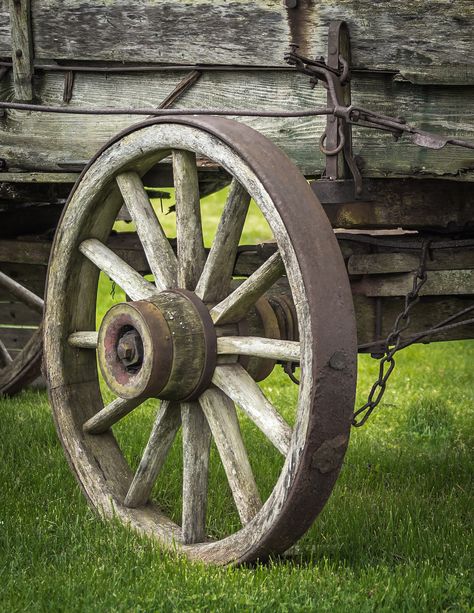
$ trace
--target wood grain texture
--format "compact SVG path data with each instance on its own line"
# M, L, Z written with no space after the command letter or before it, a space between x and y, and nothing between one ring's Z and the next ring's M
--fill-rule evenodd
M134 222L154 278L155 285L161 290L168 289L176 286L177 276L177 266L176 257L156 215L140 178L136 172L123 172L115 178L117 182L127 208Z
M33 43L31 27L31 0L9 0L12 47L11 51L13 66L13 71L15 94L16 100L27 102L33 100Z
M393 273L403 273L417 270L419 263L419 255L411 253L368 253L361 255L351 255L347 263L348 271L350 275ZM432 258L427 259L426 266L426 270L451 270L474 269L474 249L463 250L445 249L441 250L432 250Z
M7 365L12 363L13 359L5 345L3 341L0 338L0 366L3 367Z
M5 158L10 166L30 170L58 171L83 166L107 140L124 128L143 119L136 116L86 117L9 111L7 117L0 122L0 157ZM426 130L474 140L474 98L471 87L416 86L409 83L395 83L390 74L356 75L352 84L353 103L394 116L402 115L410 122ZM318 88L311 90L307 78L294 73L262 72L250 73L204 72L200 80L175 104L176 108L247 108L292 110L326 105L325 90ZM354 153L360 156L363 175L376 177L445 175L461 180L474 180L474 154L469 150L450 146L438 151L422 149L403 139L396 143L390 135L364 129L355 129L354 134ZM182 73L164 73L152 75L106 75L77 73L70 107L153 107L174 88L182 77ZM325 160L315 143L324 130L325 118L242 118L240 120L261 132L282 148L306 175L318 175L324 170ZM44 104L61 104L63 92L63 75L50 73L36 77L36 93ZM0 99L14 99L14 92L10 77L0 82Z
M105 407L84 423L84 432L91 434L100 434L106 431L121 419L127 415L136 408L143 402L143 399L129 399L117 398L107 405Z
M214 239L212 246L196 289L197 294L204 302L215 302L224 298L230 289L230 283L237 254L237 250L244 225L250 201L250 197L242 186L234 179L231 184L229 193Z
M420 290L419 295L423 296L446 295L474 295L474 270L470 269L468 270L443 270L431 271L427 273L427 280ZM352 288L354 293L372 297L405 296L411 289L413 285L413 273L400 273L402 274L380 275L374 275L366 276L363 280L352 283Z
M392 330L397 316L404 310L404 297L386 297L380 298L380 323L376 327L376 300L362 295L354 295L354 305L356 313L358 342L361 344L370 343L380 339L385 339ZM474 306L474 296L422 296L419 303L412 311L410 315L410 324L403 334L404 338L424 330L432 328L444 320L450 318L464 309ZM474 338L474 325L470 324L451 329L425 338L419 342L443 341ZM453 321L460 321L473 317L471 312ZM363 351L371 351L370 348Z
M154 423L152 431L138 468L125 499L125 505L133 508L145 504L150 494L156 479L163 465L181 422L179 407L175 404L167 401L163 401Z
M35 47L37 56L42 58L191 63L262 65L282 65L284 53L291 42L297 43L304 53L313 56L326 52L328 22L334 19L345 19L350 26L354 63L359 68L395 69L413 65L473 64L472 33L474 12L471 0L423 0L383 2L344 0L299 0L297 8L288 10L282 2L271 0L198 1L144 0L132 3L122 0L32 0ZM0 51L6 54L10 49L8 31L5 26L0 32ZM6 0L0 2L0 15L4 13Z
M28 306L36 312L42 314L44 307L44 303L43 299L4 273L0 271L0 287L1 287L13 296Z
M23 325L38 325L42 318L42 314L34 311L24 304L20 302L10 302L0 302L0 324Z
M121 259L111 250L97 239L87 239L81 243L79 248L81 252L103 272L105 273L123 289L132 300L148 299L157 294L157 288L151 283L147 281L134 269Z
M267 399L259 387L246 371L238 364L231 365L217 366L212 381L218 387L239 406L284 456L288 453L292 432L289 426L271 403Z
M206 541L206 518L208 491L208 482L209 460L211 440L211 432L203 412L197 401L192 403L181 403L182 436L183 452L183 497L182 520L182 537L184 543L196 543Z
M245 355L299 363L300 359L300 343L295 341L281 340L257 337L223 336L217 339L217 351L219 355L225 354L230 355Z
M203 269L206 257L204 247L201 218L199 185L195 154L189 151L181 150L173 150L173 172L176 200L176 224L178 268L178 287L193 290L196 286Z
M68 339L68 342L70 346L87 349L96 349L98 342L98 331L79 331L71 334Z
M199 402L208 422L221 459L240 519L243 526L251 521L261 507L261 500L245 447L242 438L235 408L233 402L219 390L210 388L201 395Z
M240 321L247 313L251 306L284 274L285 270L280 254L276 252L236 289L227 297L211 309L210 314L215 324L221 324Z

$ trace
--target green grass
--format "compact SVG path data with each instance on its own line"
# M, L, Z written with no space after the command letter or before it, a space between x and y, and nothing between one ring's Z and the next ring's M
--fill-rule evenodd
M234 568L205 567L164 552L157 545L120 526L102 522L88 507L67 465L53 426L46 394L30 391L0 402L0 612L33 611L122 611L145 612L188 611L474 611L473 570L474 378L474 344L466 342L412 347L397 358L397 366L382 404L365 428L354 430L344 467L330 501L310 531L287 556L256 567ZM212 457L209 529L216 537L236 528L238 521L215 450ZM261 491L269 492L281 462L271 447L247 420L243 420L243 432ZM137 465L156 408L152 403L133 413L115 429L131 466ZM165 468L167 479L157 482L155 493L177 521L180 513L180 451L178 438ZM297 391L278 368L264 384L264 390L290 421L294 418L291 409ZM360 358L358 404L362 403L378 369L368 356ZM246 231L245 243L268 234L254 216ZM103 279L101 289L102 312L108 303L123 299L118 289L112 299L110 283ZM207 243L217 220L221 199L207 199L213 218L206 231ZM172 233L172 214L165 222Z

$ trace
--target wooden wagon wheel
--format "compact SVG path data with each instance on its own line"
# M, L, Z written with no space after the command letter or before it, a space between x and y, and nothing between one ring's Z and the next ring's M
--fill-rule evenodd
M330 225L302 174L278 148L252 129L228 119L185 117L148 121L115 138L88 166L66 206L53 246L48 275L45 323L45 355L51 399L58 431L73 470L93 506L195 559L221 564L248 561L286 550L303 534L324 505L335 483L348 442L356 379L356 340L352 301L343 261ZM297 314L301 342L242 337L230 323L242 320L265 292L286 273ZM287 424L240 363L221 364L222 354L240 354L300 362L301 377L293 429ZM277 241L278 250L234 290L230 284L239 240L251 196L261 209ZM196 154L219 164L234 178L209 256L204 249L197 184ZM210 439L214 439L243 527L215 541L207 537L206 509ZM241 432L234 401L284 456L283 468L266 500L261 500ZM176 195L177 257L168 241L139 179L152 165L172 154ZM163 399L136 473L132 473L110 428L149 397ZM131 213L154 276L154 283L146 280L104 245L123 199ZM162 512L164 500L153 500L150 494L156 478L165 479L164 462L180 424L183 438L182 526L172 521ZM96 332L96 297L99 269L120 285L132 301L112 306ZM107 384L118 397L105 407L99 387L97 361ZM218 329L234 328L233 336L215 338Z
M36 379L40 374L42 355L42 326L13 327L1 325L0 330L0 395L14 395ZM24 311L27 315L25 321L30 322L36 322L43 312L43 300L38 296L12 278L0 271L0 288L6 291L9 296L18 302L11 303L11 309L13 316ZM24 341L12 350L10 347L12 334L16 333L20 336L25 333L27 335ZM15 316L12 321L16 321Z

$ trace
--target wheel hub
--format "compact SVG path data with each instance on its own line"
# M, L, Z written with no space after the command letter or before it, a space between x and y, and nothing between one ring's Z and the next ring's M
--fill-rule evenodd
M208 309L195 294L186 290L167 290L157 294L153 299L122 303L113 306L104 317L99 331L98 348L98 361L103 376L110 389L119 396L126 399L153 397L170 400L185 401L197 398L210 384L216 363L216 334Z

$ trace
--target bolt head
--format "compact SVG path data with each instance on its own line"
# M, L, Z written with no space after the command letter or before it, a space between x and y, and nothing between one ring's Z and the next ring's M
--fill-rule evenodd
M117 346L117 356L127 368L130 367L137 367L143 362L143 347L141 339L137 331L135 330L127 331L127 332L119 339Z

